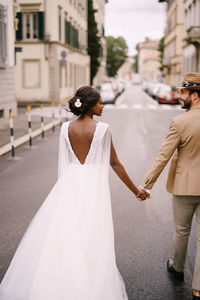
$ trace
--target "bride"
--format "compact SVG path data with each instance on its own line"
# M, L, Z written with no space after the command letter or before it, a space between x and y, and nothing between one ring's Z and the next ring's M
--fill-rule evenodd
M69 109L76 115L80 117L75 120L63 123L60 133L58 169L58 179L28 227L15 253L8 269L0 285L0 300L121 300L128 299L123 281L116 265L114 243L114 237L108 176L110 164L118 176L137 197L141 201L149 197L148 193L137 188L128 176L124 168L118 159L112 141L111 134L108 124L101 122L96 123L93 119L94 115L101 116L103 109L102 101L99 92L91 86L85 86L78 89L75 95L69 102Z

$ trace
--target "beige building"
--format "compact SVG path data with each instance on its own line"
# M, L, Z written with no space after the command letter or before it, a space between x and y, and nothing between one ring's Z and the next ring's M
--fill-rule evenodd
M183 73L192 72L200 72L200 0L185 0L185 9L184 30L183 55Z
M165 33L164 46L164 57L163 61L165 76L165 83L174 86L178 86L182 78L183 66L183 44L184 22L184 0L159 0L159 2L167 2L167 17Z
M93 0L93 5L95 10L96 8L95 19L97 23L99 36L100 36L102 49L102 55L100 65L96 75L94 79L93 80L93 85L96 86L100 83L106 80L106 46L105 31L104 27L105 17L105 4L109 1L107 0Z
M146 81L153 80L157 80L160 76L159 65L160 67L160 53L158 50L159 45L159 41L157 40L152 40L148 38L144 41L144 42L139 44L138 49L138 72L140 75L142 80Z
M16 46L23 51L17 53L15 73L16 93L18 102L26 103L27 102L45 102L58 99L65 100L66 97L71 97L79 86L89 84L90 73L90 60L87 51L87 0L18 0L19 6L17 17L19 21L18 30L16 33Z
M128 78L129 75L132 74L133 70L133 66L134 60L132 57L128 57L121 67L119 69L117 73L117 77L120 78Z
M0 117L9 117L9 109L13 109L13 115L17 115L17 105L15 96L14 77L14 33L15 35L14 28L13 1L12 0L0 0Z

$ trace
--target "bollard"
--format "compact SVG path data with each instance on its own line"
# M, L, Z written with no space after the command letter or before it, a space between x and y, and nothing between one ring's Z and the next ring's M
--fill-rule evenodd
M61 108L61 101L59 98L58 103L58 110L60 122L60 128L62 124Z
M29 105L27 106L28 120L28 127L29 141L29 145L31 148L32 144L32 136L31 121L31 105Z
M54 125L55 114L54 109L55 105L55 101L51 101L52 109L52 124L53 122L52 126L52 130L54 133L55 129L55 123Z
M42 134L42 138L44 138L44 122L43 109L44 105L42 104L40 104L41 114L41 126Z
M13 124L13 120L12 109L10 109L9 112L9 117L10 129L10 133L11 149L12 156L14 159L15 155L14 140L14 133Z

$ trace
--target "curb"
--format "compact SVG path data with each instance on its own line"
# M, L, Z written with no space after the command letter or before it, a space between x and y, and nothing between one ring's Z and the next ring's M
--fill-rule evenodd
M19 138L17 138L14 142L14 148L16 148L25 143L29 141L29 135L27 134ZM0 148L0 157L7 153L11 151L11 144L9 143ZM56 120L53 122L51 122L45 125L44 128L44 132L45 132L51 129L53 125L55 126L59 124L61 120ZM38 129L33 131L32 134L32 138L39 136L42 132L42 129L40 128Z

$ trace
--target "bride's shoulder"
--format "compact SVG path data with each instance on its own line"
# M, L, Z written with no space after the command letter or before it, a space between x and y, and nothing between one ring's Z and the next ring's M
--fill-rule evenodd
M60 130L60 131L63 135L66 131L70 121L65 121L67 122L63 122Z
M105 122L99 122L102 127L105 128L109 128L109 124Z
M61 129L64 128L69 125L70 121L66 121L62 123Z
M101 130L101 132L104 134L108 133L111 134L111 132L109 124L105 122L99 122L100 124L99 123Z

